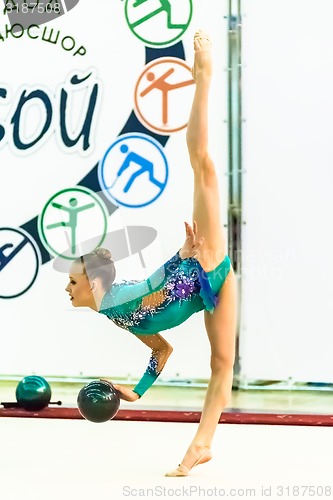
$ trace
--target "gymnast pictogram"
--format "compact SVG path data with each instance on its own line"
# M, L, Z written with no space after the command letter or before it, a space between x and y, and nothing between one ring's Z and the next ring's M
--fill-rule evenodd
M154 176L154 164L142 156L132 151L129 152L129 147L125 144L121 144L120 151L124 154L128 153L124 161L118 171L116 178L112 185L111 190L125 170L129 167L132 162L140 166L140 169L133 173L124 188L124 192L127 193L136 179L138 177L142 175L147 172L149 177L149 181L157 186L161 189L163 188L163 183L159 182Z
M155 89L161 91L162 95L162 122L165 127L168 122L168 118L169 114L168 109L168 93L171 91L194 84L194 80L192 79L181 82L171 84L166 81L169 76L175 72L175 68L171 68L158 78L157 79L155 73L150 72L146 74L147 80L154 83L150 85L140 93L140 97L144 97Z
M160 4L160 7L130 25L133 28L149 20L159 14L163 12L167 13L167 25L168 29L185 29L187 26L187 24L172 24L172 7L169 0L159 0ZM138 7L147 2L149 0L137 0L133 5L134 8Z
M71 251L73 255L75 254L76 244L76 232L78 216L78 213L89 209L95 206L95 203L91 203L80 207L78 207L78 200L75 198L71 198L69 201L70 206L68 207L58 203L54 202L51 205L55 208L66 211L69 215L69 220L66 222L60 222L48 225L45 229L53 229L61 227L69 227L71 231Z

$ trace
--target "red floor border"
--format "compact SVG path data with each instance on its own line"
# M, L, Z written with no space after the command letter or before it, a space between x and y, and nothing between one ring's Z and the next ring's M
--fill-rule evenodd
M236 412L224 412L221 417L219 423L238 424L285 425L310 426L333 426L333 415L326 415L274 413L257 413L234 411ZM113 420L168 422L181 422L198 423L201 415L201 411L155 410L123 409L118 412ZM0 417L25 418L75 419L83 419L77 408L55 407L53 408L49 407L37 412L26 411L19 408L0 408Z

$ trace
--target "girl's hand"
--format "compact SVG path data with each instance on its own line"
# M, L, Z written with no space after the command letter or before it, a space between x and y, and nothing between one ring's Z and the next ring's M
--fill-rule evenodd
M193 257L195 258L198 251L204 240L203 237L197 240L197 225L196 221L193 221L193 229L186 221L185 223L186 235L186 239L184 244L179 252L180 257L183 259Z
M134 392L130 389L124 386L114 384L111 382L105 379L99 379L112 385L117 392L120 399L133 402L139 399L139 395Z
M114 387L116 390L120 398L121 399L127 401L133 402L139 399L139 395L132 390L124 386L118 385L114 385Z

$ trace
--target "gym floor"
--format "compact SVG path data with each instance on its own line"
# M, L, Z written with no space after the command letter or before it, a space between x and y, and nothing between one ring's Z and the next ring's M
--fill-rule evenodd
M212 461L194 468L187 478L165 478L164 473L178 465L198 425L189 423L119 421L113 420L104 424L94 424L84 420L36 418L11 418L1 418L1 498L8 500L29 500L69 498L119 500L125 498L164 498L180 496L193 499L228 496L257 498L267 496L286 499L292 496L306 496L310 491L317 497L333 496L333 483L331 479L331 452L333 445L333 434L330 427L311 426L219 424L214 441ZM269 412L330 414L332 394L324 392L266 391L242 391L233 391L229 409ZM190 409L200 409L206 389L153 387L142 399L133 404L122 402L122 408ZM52 401L61 400L64 406L76 407L76 396L83 384L52 383ZM16 382L0 382L0 401L15 401Z

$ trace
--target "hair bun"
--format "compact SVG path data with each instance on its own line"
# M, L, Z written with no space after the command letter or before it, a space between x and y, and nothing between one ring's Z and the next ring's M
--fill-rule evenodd
M95 250L96 256L97 254L100 258L111 261L112 260L112 256L110 251L108 249L102 248L98 248Z

